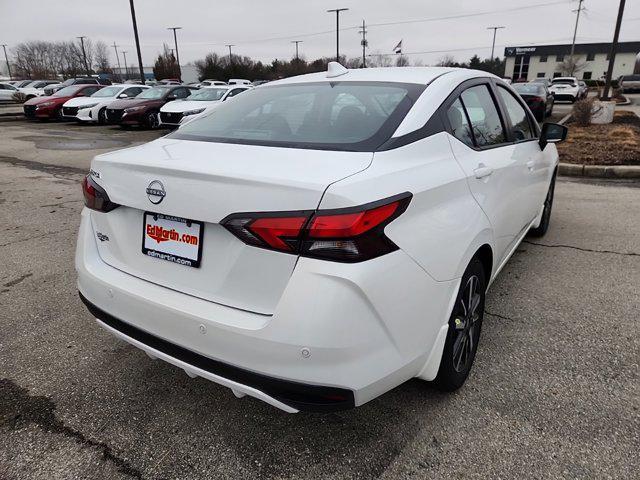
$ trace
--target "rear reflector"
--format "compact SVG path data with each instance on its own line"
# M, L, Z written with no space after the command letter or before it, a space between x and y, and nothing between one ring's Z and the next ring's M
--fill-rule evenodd
M104 212L104 213L112 211L119 206L118 204L111 202L105 190L101 187L88 175L83 179L82 186L84 199L86 207L96 211Z
M234 214L222 220L221 224L242 241L250 245L315 258L345 262L357 262L377 257L398 249L396 245L384 234L384 227L404 212L413 196L409 192L357 207L331 210Z

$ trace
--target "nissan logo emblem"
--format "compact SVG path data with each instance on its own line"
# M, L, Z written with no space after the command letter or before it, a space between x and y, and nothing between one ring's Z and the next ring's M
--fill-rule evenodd
M165 189L162 183L157 180L155 180L150 183L146 189L146 191L149 201L154 204L158 204L161 203L166 195Z

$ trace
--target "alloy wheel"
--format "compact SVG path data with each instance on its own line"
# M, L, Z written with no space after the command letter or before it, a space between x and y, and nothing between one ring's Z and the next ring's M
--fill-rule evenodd
M473 358L474 346L477 324L481 314L480 306L482 302L482 296L479 290L479 280L477 276L473 275L468 280L461 295L457 305L457 314L453 318L453 328L456 335L453 347L453 366L456 372L462 373L468 369Z

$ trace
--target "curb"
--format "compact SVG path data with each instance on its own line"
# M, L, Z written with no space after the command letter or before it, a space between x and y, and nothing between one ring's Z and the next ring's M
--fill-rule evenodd
M640 166L632 165L608 166L559 163L558 172L560 175L567 176L581 177L600 178L640 179Z

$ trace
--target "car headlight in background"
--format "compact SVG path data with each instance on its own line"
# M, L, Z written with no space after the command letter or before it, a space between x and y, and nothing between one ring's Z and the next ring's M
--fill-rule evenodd
M127 113L131 113L139 111L146 109L146 106L135 106L133 107L132 107L124 109L124 112Z
M202 109L197 109L183 112L183 116L187 116L201 113L206 109L204 108L200 108Z
M78 107L78 110L80 110L92 108L98 105L96 102L95 104L83 105Z

